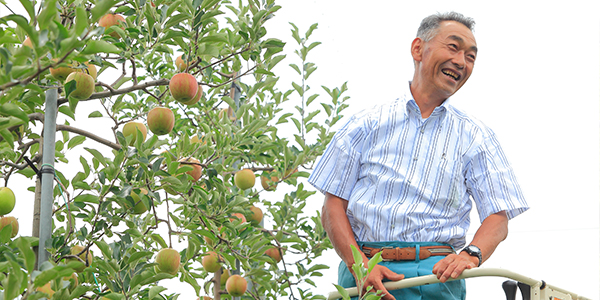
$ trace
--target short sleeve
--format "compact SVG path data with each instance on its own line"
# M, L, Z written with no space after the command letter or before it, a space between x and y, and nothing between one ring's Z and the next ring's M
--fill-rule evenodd
M335 135L316 165L308 180L315 188L324 194L329 193L344 199L349 200L351 194L360 172L360 158L365 138L365 129L360 118L352 117Z
M509 219L513 218L529 209L515 175L494 133L488 128L484 134L483 141L476 151L467 165L466 178L467 189L476 203L481 222L490 215L502 211L506 211Z

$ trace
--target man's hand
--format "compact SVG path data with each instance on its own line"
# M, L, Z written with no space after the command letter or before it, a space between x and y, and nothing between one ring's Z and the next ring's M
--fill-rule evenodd
M432 273L435 274L440 282L444 283L450 278L456 279L460 276L465 269L471 269L477 267L479 261L477 257L471 256L464 252L459 253L461 254L451 254L447 256L443 259L436 263L433 268Z
M385 300L396 300L387 290L382 283L383 279L387 279L392 281L396 281L404 279L404 275L395 273L386 267L380 265L376 265L369 274L364 284L362 294L366 293L366 288L370 286L373 287L372 291L381 290L384 295L382 299ZM359 280L355 277L356 283Z

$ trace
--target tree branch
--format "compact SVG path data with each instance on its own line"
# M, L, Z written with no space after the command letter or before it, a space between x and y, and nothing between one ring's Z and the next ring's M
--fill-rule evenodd
M74 127L67 125L62 125L62 124L56 126L56 130L59 131L66 131L78 134L92 139L100 143L110 147L116 150L120 150L121 146L118 144L112 142L96 135L90 132Z
M158 79L160 80L151 81L139 84L133 85L129 87L110 91L104 91L92 94L88 99L81 101L87 101L101 98L110 97L115 95L119 95L128 93L143 89L154 86L161 86L169 84L169 80L165 79ZM69 101L65 97L57 99L57 102L59 106Z

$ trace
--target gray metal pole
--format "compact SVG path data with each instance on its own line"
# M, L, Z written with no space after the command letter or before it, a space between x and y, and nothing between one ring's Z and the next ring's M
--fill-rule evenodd
M55 142L56 128L57 102L58 92L55 87L46 91L45 104L45 111L43 135L42 165L40 169L41 175L41 194L40 217L39 237L38 260L38 270L42 264L48 260L49 254L46 250L46 242L51 239L52 227L52 210L54 199L53 194L54 176Z

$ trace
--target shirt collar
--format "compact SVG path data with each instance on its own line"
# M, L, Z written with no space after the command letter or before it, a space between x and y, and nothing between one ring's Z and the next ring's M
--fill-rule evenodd
M405 86L404 95L403 94L403 99L406 104L406 109L415 109L419 112L418 106L415 101L411 91L410 88L411 81L408 81L408 85ZM439 106L434 109L431 116L437 116L437 115L445 113L448 109L450 105L449 103L451 99L451 97L449 97Z

